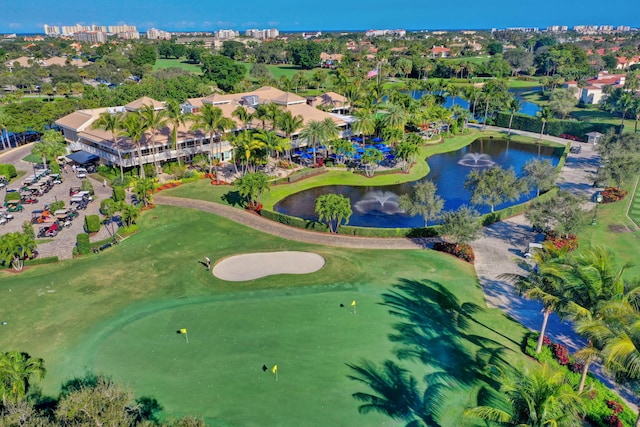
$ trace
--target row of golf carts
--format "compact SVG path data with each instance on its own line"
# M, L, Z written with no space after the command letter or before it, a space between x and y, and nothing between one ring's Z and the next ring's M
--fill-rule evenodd
M51 212L49 209L33 211L31 222L35 224L40 224L44 225L38 230L37 236L38 238L51 237L55 237L62 228L67 228L71 226L73 220L79 216L77 210L73 208L65 208L67 209L62 209Z

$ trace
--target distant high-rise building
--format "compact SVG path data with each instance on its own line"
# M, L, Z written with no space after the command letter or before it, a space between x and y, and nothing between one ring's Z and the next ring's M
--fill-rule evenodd
M171 38L171 33L153 28L148 30L147 29L146 35L148 39L159 39L170 40Z
M557 33L560 32L564 32L568 31L568 26L563 26L555 25L553 26L548 26L546 29L547 32L553 32Z
M222 40L234 38L239 36L239 32L231 29L223 29L214 33L214 35L217 39Z
M88 31L86 32L78 32L74 34L74 39L78 41L92 43L105 43L107 40L107 36L106 32L96 31Z
M137 33L137 29L136 26L126 25L117 25L115 26L108 26L108 32L112 34L116 34L123 33L133 32Z
M277 38L279 35L279 29L265 29L261 30L255 29L246 30L245 35L248 37L252 37L258 39L262 39Z
M619 25L621 26L617 26L616 29L617 32L626 32L631 30L630 26L629 26Z
M91 26L82 25L80 24L75 24L77 25L69 26L62 26L61 29L61 34L67 36L72 36L76 33L81 32L86 32L91 31Z
M598 31L598 26L594 25L579 25L573 27L573 30L578 33L583 34L596 34Z
M369 30L364 33L367 37L390 36L404 37L406 34L406 30L398 29L394 30L390 30L387 29L383 30Z
M129 40L134 39L138 39L140 38L140 34L136 31L122 31L124 32L120 32L116 33L116 36L121 39L127 39Z
M44 26L44 31L46 36L57 36L61 34L59 26L50 26L46 24Z
M106 33L107 33L107 26L97 25L91 25L91 31Z

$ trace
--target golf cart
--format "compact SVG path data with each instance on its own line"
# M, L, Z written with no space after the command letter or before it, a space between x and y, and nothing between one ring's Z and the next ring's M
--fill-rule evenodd
M528 246L524 252L524 257L527 258L531 258L534 254L536 251L541 250L543 249L543 245L541 243L529 242Z
M2 175L0 175L0 189L4 188L6 186L7 182L6 176Z
M20 212L24 209L19 200L11 200L4 203L8 212Z

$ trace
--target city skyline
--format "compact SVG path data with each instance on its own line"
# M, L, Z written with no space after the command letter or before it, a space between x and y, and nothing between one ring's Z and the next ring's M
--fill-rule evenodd
M295 3L290 0L273 0L267 3L256 0L216 5L201 1L186 3L169 0L140 0L135 2L113 1L106 7L96 3L87 3L74 0L61 0L54 3L47 0L29 0L22 2L0 1L0 7L4 12L0 20L0 33L43 33L44 24L53 25L114 25L125 24L137 26L140 31L155 28L171 31L211 31L229 28L244 30L251 28L278 28L284 31L337 31L342 30L361 31L380 28L401 28L409 30L464 29L483 29L517 27L534 27L543 28L553 25L604 25L640 27L640 16L632 17L619 13L623 9L633 10L637 3L631 0L622 0L613 8L604 8L594 0L558 3L552 0L540 0L534 7L505 0L497 0L490 5L478 5L477 1L459 0L453 10L447 2L429 2L419 3L402 0L392 3L376 0L326 1L319 7Z

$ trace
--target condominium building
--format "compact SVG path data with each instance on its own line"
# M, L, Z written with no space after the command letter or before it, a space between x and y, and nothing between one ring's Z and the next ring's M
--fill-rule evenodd
M137 30L136 26L126 25L117 25L115 26L108 26L108 32L112 34L115 34L129 32L136 32L137 34Z
M547 32L552 32L556 33L563 32L567 32L568 30L568 26L565 26L555 25L553 26L548 26L546 29Z
M150 28L152 29L147 30L146 35L148 39L152 39L156 40L159 39L170 40L171 38L171 33L166 31L160 30L154 28Z
M62 26L61 29L61 34L67 36L72 36L76 33L81 32L85 32L92 31L92 30L91 26L85 25L75 24L77 25L69 26Z
M366 31L365 35L368 37L389 36L404 37L406 34L406 30L401 29L397 29L393 30L386 29L384 30L370 30Z
M239 37L239 32L235 30L229 29L223 29L214 33L214 37L221 40L235 38L235 37Z
M96 43L105 43L107 40L107 36L106 32L94 31L84 31L82 32L78 32L74 34L74 39L81 42Z
M44 27L44 31L46 36L57 36L61 35L60 26L52 26L45 24Z
M116 33L116 36L121 39L125 39L129 40L134 39L138 39L140 38L140 34L136 31L124 31L126 32L122 32Z
M258 39L271 39L279 37L279 29L265 29L261 30L255 29L246 30L245 35L248 37L252 37Z

